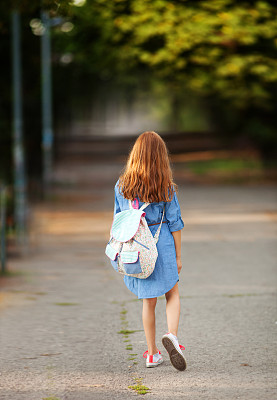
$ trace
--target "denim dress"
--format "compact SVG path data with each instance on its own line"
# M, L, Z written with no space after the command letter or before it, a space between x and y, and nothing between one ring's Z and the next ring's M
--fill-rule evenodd
M158 256L154 271L147 279L141 279L124 275L124 281L128 289L136 295L138 299L159 297L171 290L179 280L176 258L176 254L174 240L172 232L181 230L184 226L182 218L179 203L175 192L171 202L154 202L148 205L145 210L145 216L147 224L157 224L148 227L154 236L158 228L158 224L161 220L164 207L165 207L164 221L160 233L159 239L157 244ZM129 201L123 197L119 190L117 181L115 188L115 194L114 215L122 211L129 209ZM145 203L139 201L139 208Z

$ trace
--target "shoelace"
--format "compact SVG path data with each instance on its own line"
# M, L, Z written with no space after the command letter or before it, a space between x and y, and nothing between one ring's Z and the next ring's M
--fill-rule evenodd
M143 357L143 358L147 358L148 352L148 350L144 352ZM185 347L183 345L179 345L179 346L181 350L185 350ZM158 349L158 353L161 354L161 353Z

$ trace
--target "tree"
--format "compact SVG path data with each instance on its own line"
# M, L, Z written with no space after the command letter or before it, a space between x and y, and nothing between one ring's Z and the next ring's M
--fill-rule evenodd
M120 77L121 81L132 81L132 77L140 71L145 71L156 79L166 82L175 101L186 90L204 98L213 115L213 109L221 108L225 110L221 116L221 127L254 132L253 136L260 145L269 148L276 137L272 120L277 99L277 8L273 1L248 1L216 0L206 1L184 0L116 0L109 2L102 0L87 0L84 7L72 9L72 21L75 27L66 40L57 38L57 48L64 48L73 53L75 65L97 76L103 75Z

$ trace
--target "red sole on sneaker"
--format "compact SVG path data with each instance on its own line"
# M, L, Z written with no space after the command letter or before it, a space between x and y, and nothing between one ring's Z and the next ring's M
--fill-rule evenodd
M169 355L171 363L176 369L180 371L184 371L186 369L187 365L186 366L186 361L183 355L178 352L175 347L172 341L167 337L163 337L162 340L163 345L167 351Z

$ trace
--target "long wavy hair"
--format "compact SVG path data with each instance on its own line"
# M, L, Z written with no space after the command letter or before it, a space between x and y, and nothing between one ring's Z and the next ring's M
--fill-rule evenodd
M162 138L154 131L146 131L138 137L129 155L125 169L119 179L119 188L124 198L134 200L137 196L143 202L151 202L170 201L174 193L174 189L178 189L176 185L173 181L171 169L166 145Z

